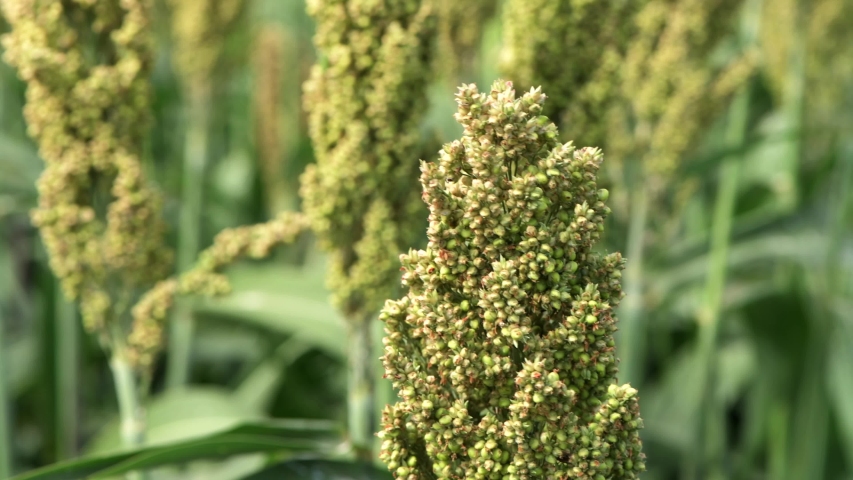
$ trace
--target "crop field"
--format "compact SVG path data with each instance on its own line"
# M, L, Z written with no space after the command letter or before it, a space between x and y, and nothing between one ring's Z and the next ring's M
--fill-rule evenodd
M853 0L0 0L0 479L257 480L288 479L358 480L853 480Z

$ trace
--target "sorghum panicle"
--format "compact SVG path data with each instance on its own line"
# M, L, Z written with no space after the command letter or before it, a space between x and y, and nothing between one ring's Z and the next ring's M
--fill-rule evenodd
M542 114L545 95L537 88L517 98L510 82L497 81L488 94L471 85L460 88L456 118L464 128L463 138L443 146L438 164L422 163L423 199L429 207L428 247L401 256L406 297L387 302L380 316L386 327L384 366L402 400L385 410L381 458L398 479L633 479L645 468L638 431L642 427L635 388L616 384L617 362L614 350L615 309L622 295L620 280L623 260L620 254L601 255L592 250L603 230L608 192L597 188L595 179L603 156L597 148L575 148L572 143L559 144L557 127Z
M503 9L504 49L502 53L502 69L505 76L524 89L537 85L549 93L549 101L544 107L544 114L558 121L563 137L573 138L577 134L600 145L607 137L605 116L619 91L619 75L629 43L634 32L633 16L644 1L620 1L592 2L587 0L509 0Z
M755 52L749 51L735 58L726 65L715 65L709 58L711 52L733 28L742 0L648 0L635 16L635 33L632 37L624 61L621 90L624 109L620 125L612 125L610 131L626 130L629 135L617 135L607 146L621 158L631 156L643 162L645 171L653 178L668 178L675 170L679 161L696 142L697 136L709 126L729 97L753 74L757 61Z
M270 23L261 26L255 40L252 64L255 78L253 97L254 109L254 124L259 166L261 171L268 208L272 211L284 210L287 202L288 184L283 176L288 153L299 133L296 125L285 120L282 90L285 88L285 68L291 69L298 68L296 51L299 45L293 35L279 25Z
M849 27L849 19L853 13L853 3L846 0L814 0L806 2L795 0L778 0L771 2L763 2L762 25L759 31L764 73L773 94L785 103L796 102L789 86L798 79L792 78L792 53L795 48L802 48L803 62L804 102L804 123L822 122L827 118L837 117L840 111L849 110L849 104L839 100L849 97L845 92L847 82L853 75L852 49L853 33Z
M399 1L349 0L308 1L308 9L318 25L315 41L322 61L314 67L305 88L304 103L309 116L309 130L317 160L303 175L301 189L304 208L323 247L332 251L330 281L334 303L350 318L363 317L378 309L392 288L396 271L394 255L404 249L411 219L407 212L413 196L419 126L426 110L426 83L428 78L434 22L429 2L417 0Z
M108 322L120 320L138 290L169 274L171 252L163 244L164 224L160 217L161 201L147 183L139 161L149 116L148 78L152 57L149 29L150 3L146 0L99 0L62 2L51 0L10 0L2 3L3 11L13 30L3 38L5 60L17 68L27 87L25 113L29 134L36 139L46 167L38 182L39 202L31 218L40 231L55 275L59 278L66 296L79 300L84 323L88 330L105 334Z

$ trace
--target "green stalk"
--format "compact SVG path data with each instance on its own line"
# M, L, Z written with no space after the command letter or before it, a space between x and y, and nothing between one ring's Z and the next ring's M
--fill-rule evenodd
M121 353L117 351L110 360L110 367L113 375L118 402L121 423L120 428L123 445L127 448L139 447L144 443L145 435L145 427L144 410L141 404L137 390L134 372L129 364Z
M375 365L372 356L372 334L373 314L361 319L354 319L349 323L348 404L348 429L351 443L357 458L363 461L373 461L375 389L374 376Z
M112 337L112 356L110 360L110 364L118 402L120 422L120 434L124 448L130 450L143 446L145 442L146 426L146 413L142 401L142 390L139 386L135 373L125 355L124 339L119 333L114 331ZM144 471L136 471L126 474L126 480L147 480L148 476Z
M123 446L129 450L142 446L145 441L145 431L146 427L144 407L142 405L134 371L124 356L122 344L117 342L109 365L113 375L118 402L120 419L120 432ZM127 480L143 480L147 477L144 472L133 472L127 475Z
M78 322L75 305L64 298L61 288L57 285L54 304L55 336L55 361L56 383L55 387L56 397L55 405L56 425L55 439L57 456L58 461L76 457L78 420L78 400L77 387L79 379L78 370L78 351L79 345Z
M186 272L194 263L200 247L200 226L203 202L203 181L207 163L208 131L208 119L210 108L210 92L208 86L189 88L188 117L188 124L185 142L184 167L182 182L182 195L177 256L177 265L180 272ZM170 331L169 359L166 376L166 384L168 388L175 388L187 384L189 374L194 323L191 307L186 301L180 301L176 307Z
M700 425L697 431L700 458L710 467L719 467L724 449L725 436L722 406L712 400L716 375L714 354L717 342L727 270L727 263L741 161L740 151L743 147L746 135L751 90L745 86L736 96L730 108L725 143L735 152L725 157L722 162L712 222L708 272L706 279L704 303L697 315L699 330L698 350L699 364L703 366L700 384L702 403L698 412ZM712 472L710 478L721 478L722 472Z
M788 446L787 478L792 480L800 478L824 478L827 458L826 449L829 439L829 414L823 376L815 373L827 371L826 340L832 332L832 326L825 301L833 296L829 293L833 264L838 258L827 257L824 289L813 302L813 314L809 316L811 331L806 346L806 355L801 372L802 381L794 406L789 430L791 442ZM788 149L788 154L800 159L803 136L803 117L806 82L806 40L803 22L807 15L809 2L796 1L798 22L795 26L793 46L789 54L783 110L787 118L790 131ZM831 233L826 252L831 253L832 234Z
M717 377L715 353L716 349L726 280L728 259L741 163L748 129L749 111L752 90L750 81L737 92L729 110L724 142L732 153L725 156L720 167L719 180L711 226L709 261L705 287L704 304L697 313L699 365L703 367L699 384L701 403L698 411L697 450L698 465L705 478L722 479L726 477L721 470L726 440L724 406L712 400ZM742 41L745 46L753 45L757 37L761 8L761 0L752 0L746 6L743 18Z
M4 356L0 358L0 377L0 478L10 478L13 471L11 449L11 435L8 410L10 401L6 387L7 386L6 371L7 365L5 361L4 325L2 319L2 311L0 311L0 355Z
M627 263L623 283L626 296L620 309L619 354L621 359L619 380L637 387L641 381L642 363L645 353L645 333L641 325L643 309L643 288L642 284L643 270L644 239L648 213L649 193L643 180L642 168L638 161L634 166L630 196L631 206L635 209L631 213L627 239Z

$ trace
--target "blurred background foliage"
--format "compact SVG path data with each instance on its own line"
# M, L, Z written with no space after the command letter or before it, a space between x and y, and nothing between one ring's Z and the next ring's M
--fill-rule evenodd
M701 125L661 177L650 180L631 172L624 160L650 154L616 128L593 133L605 146L605 179L614 213L606 231L606 249L626 252L629 264L638 256L641 266L625 276L631 300L626 300L619 348L630 352L629 380L640 392L649 480L690 479L853 480L853 19L851 0L751 0L747 2L712 2L736 11L725 34L687 58L684 68L717 70L749 52L753 72L732 95L714 97L714 108L695 108L685 128ZM154 380L145 458L155 468L151 478L386 478L377 472L337 461L277 455L293 426L275 418L323 419L342 426L346 410L345 331L324 287L325 261L310 237L281 250L269 261L242 263L228 270L235 292L223 299L193 301L184 313L194 318L187 371L166 375L173 349L161 357ZM152 77L155 125L147 148L146 169L165 194L172 246L182 245L179 214L197 195L198 236L188 255L208 245L220 229L263 221L283 209L298 209L298 176L313 159L300 98L302 85L314 60L313 25L301 0L251 0L218 35L224 50L213 71L206 99L206 164L202 172L185 171L185 134L193 125L187 105L195 101L175 70L169 2L160 0L157 9L158 60ZM97 344L82 333L74 308L63 300L27 213L36 203L35 181L43 167L21 116L24 88L11 67L1 64L0 77L0 382L9 415L0 420L3 443L0 477L84 455L106 455L118 445L117 408L106 358ZM436 1L440 22L430 108L422 128L427 162L436 156L437 146L458 136L452 96L459 82L474 82L484 89L502 73L504 3L497 0ZM200 452L231 452L228 460L160 461L158 446L178 440ZM641 84L657 76L672 90L686 71L647 70L638 77ZM674 16L690 1L652 1ZM570 126L576 143L586 145L583 123ZM710 84L689 101L708 103ZM183 387L166 380L172 374L188 377ZM627 157L607 160L609 144ZM650 199L638 202L634 192L653 189ZM551 70L570 59L549 58ZM219 440L232 450L207 450Z

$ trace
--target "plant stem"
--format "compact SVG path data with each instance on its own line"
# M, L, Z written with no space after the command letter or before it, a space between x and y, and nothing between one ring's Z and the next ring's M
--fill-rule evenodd
M125 449L132 449L144 445L146 424L145 419L145 411L142 405L134 371L123 355L122 348L115 344L115 350L110 361L110 366L113 376L118 401L120 420L120 430L122 442ZM132 472L127 475L127 480L145 480L146 476L144 472Z
M8 410L10 402L6 386L7 381L6 376L7 365L5 355L6 355L4 339L4 325L2 319L2 311L0 311L0 356L0 381L0 478L10 478L13 470L12 464L11 445L11 436Z
M178 270L183 273L194 263L200 247L200 224L202 211L204 176L207 162L208 130L208 118L210 107L210 92L208 86L189 87L188 118L188 125L185 142L184 167L182 182L182 198L180 216L177 262ZM170 356L166 376L167 388L175 388L188 383L194 322L190 305L185 301L180 301L176 306L171 328L169 351Z
M620 309L619 353L620 359L620 382L631 383L635 388L640 384L645 345L645 332L641 327L643 303L642 295L643 259L644 241L648 210L649 194L643 180L642 168L638 162L633 162L634 171L632 175L630 198L632 206L635 210L631 213L627 241L627 262L624 283L625 298Z
M359 319L353 319L349 324L348 418L348 429L351 442L357 458L364 461L372 461L373 457L374 425L375 387L373 375L375 365L372 356L372 315Z
M130 365L125 359L121 353L115 353L110 361L110 366L114 380L118 402L121 425L121 436L124 447L130 448L143 445L145 437L145 427L144 410L140 402L134 373Z
M78 350L79 344L78 323L75 305L64 298L61 288L57 285L54 307L55 333L55 345L56 399L55 403L56 411L56 430L55 435L57 458L61 460L72 458L76 456L78 419L78 402L77 387L79 379L78 370Z
M713 399L717 374L715 352L717 344L726 281L728 260L741 164L749 126L749 118L752 89L752 81L748 80L736 94L729 108L724 142L730 153L722 159L711 227L709 261L705 287L704 302L697 313L698 333L698 353L701 376L698 383L700 403L697 413L698 421L696 455L699 478L721 479L726 477L721 468L726 449L726 431L725 406ZM750 0L745 6L742 18L740 38L743 46L750 47L755 44L760 23L762 0Z

